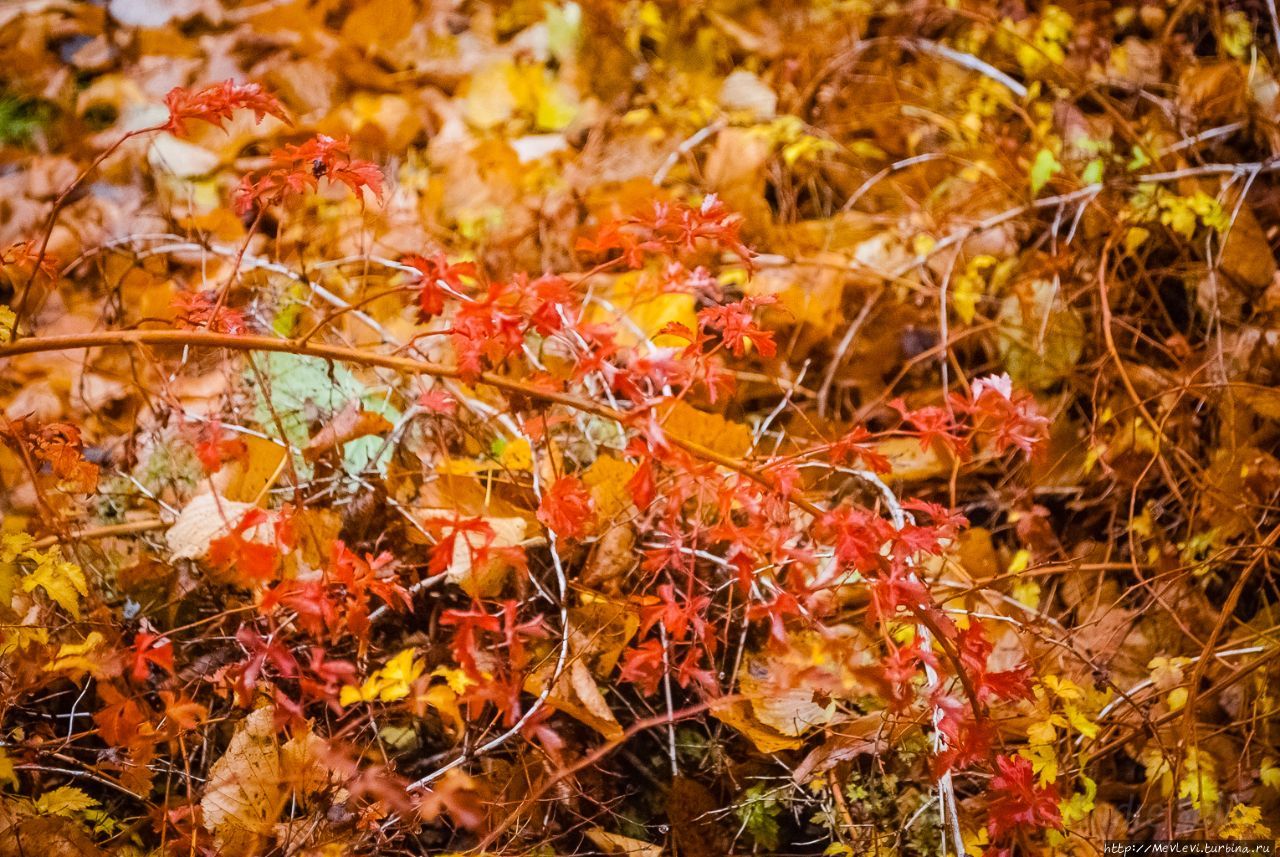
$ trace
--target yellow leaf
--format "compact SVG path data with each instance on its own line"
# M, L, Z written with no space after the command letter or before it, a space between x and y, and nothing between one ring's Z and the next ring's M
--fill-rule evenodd
M346 19L342 27L342 36L355 47L370 53L385 55L387 51L400 44L408 35L414 24L413 7L398 0L372 0L362 4L357 3L354 10Z
M229 468L233 475L223 495L229 500L247 503L256 502L279 476L282 471L281 464L287 453L285 447L265 439L252 436L241 436L241 440L245 443L248 453L244 464L237 462Z
M444 678L448 687L456 694L460 695L464 693L472 686L477 683L462 670L444 666L438 666L432 671L431 676Z
M609 520L629 509L633 501L625 486L636 472L636 466L619 458L609 455L600 455L582 475L582 480L590 491L598 516L603 520Z
M1038 609L1041 595L1041 586L1036 580L1032 579L1016 581L1012 588L1012 595L1014 599L1032 609Z
M1280 766L1274 758L1265 758L1261 764L1260 773L1260 780L1263 785L1276 790L1280 790Z
M67 672L78 678L80 674L88 673L99 676L103 663L103 656L94 654L106 640L100 632L92 631L81 644L63 644L52 662L45 667L46 672Z
M668 324L678 323L692 330L697 330L696 301L693 295L660 293L655 289L643 287L640 273L627 273L618 276L602 300L592 304L589 319L594 322L608 324L616 329L615 341L621 346L632 347L647 339L659 347L679 347L685 345L686 341L670 335L658 335Z
M800 748L804 743L801 738L783 735L762 723L756 718L750 702L743 700L734 703L718 705L711 710L712 715L729 726L747 736L759 751L767 754Z
M499 465L509 470L528 471L532 469L533 463L533 456L529 441L524 438L518 438L505 444L499 453L497 459Z
M1033 723L1027 730L1027 739L1032 744L1053 744L1056 740L1057 735L1056 728L1060 726L1065 726L1066 722L1058 715L1054 714L1047 718Z
M15 788L19 787L19 781L12 761L9 757L4 749L0 747L0 782L7 782Z
M427 704L436 709L451 726L456 734L461 734L465 727L465 722L462 716L458 702L458 695L448 684L439 684L431 686L424 694L422 698Z
M1098 726L1084 715L1076 705L1067 702L1063 707L1063 712L1074 729L1086 738L1092 738L1096 736L1098 731Z
M51 815L71 817L76 813L98 806L98 801L77 788L65 786L41 795L35 802L36 811L42 815Z
M374 672L359 688L349 685L341 688L339 701L343 706L361 702L370 702L374 701L393 702L407 697L411 689L410 685L425 672L425 661L414 658L414 649L405 649L390 659L383 668Z
M88 594L87 582L80 567L74 563L62 559L58 548L54 547L43 553L29 550L24 554L25 558L35 561L35 568L21 580L24 592L33 592L38 586L52 600L76 619L80 618L79 607L80 598Z
M663 429L673 435L698 444L726 456L741 458L750 450L753 442L751 432L745 425L730 421L719 415L701 411L681 400L659 407L659 422Z

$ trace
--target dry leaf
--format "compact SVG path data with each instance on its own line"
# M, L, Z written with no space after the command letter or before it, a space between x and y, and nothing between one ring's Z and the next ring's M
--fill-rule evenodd
M514 517L484 517L492 532L492 538L485 534L462 530L454 541L451 561L445 571L446 579L474 597L492 597L499 593L506 581L511 565L500 555L500 549L519 546L524 542L528 525L527 519ZM426 520L454 520L456 514L449 510L433 510L425 516ZM485 551L486 545L489 553L477 565L474 553Z
M282 744L278 741L274 709L266 707L253 711L239 725L223 755L212 765L201 802L204 827L213 834L222 857L247 857L258 852L271 835L282 810L291 798L304 800L327 783L330 774L315 754L321 740L307 730Z
M195 497L184 507L166 534L166 541L174 559L195 559L205 556L213 540L229 533L243 518L246 512L253 508L252 504L233 501L215 494L206 492ZM257 527L244 533L247 541Z
M740 700L735 702L717 705L711 709L712 715L724 723L748 737L759 751L767 754L800 748L804 742L798 738L783 734L759 721L750 702L745 700Z
M350 441L366 436L385 433L393 428L392 424L381 414L363 409L358 401L353 401L336 414L311 438L304 451L304 456L310 460L316 460L329 451Z
M626 855L630 857L660 857L663 853L663 847L621 835L607 832L600 828L591 828L585 831L585 835L605 854L612 855Z

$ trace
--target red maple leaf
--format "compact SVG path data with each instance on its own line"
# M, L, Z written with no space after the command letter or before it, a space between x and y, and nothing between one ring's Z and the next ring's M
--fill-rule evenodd
M247 331L247 323L241 311L219 305L213 292L184 292L175 293L172 303L179 326L194 329L207 329L212 332L239 335Z
M580 538L587 533L591 518L591 497L585 485L576 476L563 476L554 481L550 487L544 491L537 515L538 519L557 535L563 538Z
M428 411L445 415L453 415L457 409L457 401L453 396L443 390L436 388L422 393L417 400L418 406Z
M1049 420L1036 409L1034 398L1027 393L1014 393L1008 374L989 376L977 379L972 385L971 400L967 405L974 422L975 430L990 435L996 452L1001 453L1014 446L1030 456L1047 437Z
M959 656L979 700L984 702L992 698L1008 700L1019 698L1030 699L1032 695L1030 684L1031 670L1027 664L1010 670L996 671L989 670L988 661L994 647L981 623L976 620L958 634L957 645Z
M206 474L212 474L218 472L225 462L232 460L245 460L249 453L247 445L238 435L224 433L218 420L213 420L205 424L195 445L195 452Z
M428 256L414 254L403 257L401 263L417 270L420 275L419 308L422 318L426 320L443 312L445 295L460 296L468 290L463 278L474 280L479 276L474 262L451 263L442 252Z
M346 185L357 195L366 187L380 202L383 196L383 176L381 170L370 162L351 158L348 140L335 138L321 134L300 145L287 145L272 152L267 169L256 178L251 175L244 175L235 195L235 208L242 215L257 206L277 204L290 197L316 190L320 177Z
M777 298L766 297L749 297L737 302L705 308L697 314L702 327L719 331L724 344L737 357L744 356L747 342L751 343L762 357L773 357L777 350L772 332L766 331L757 326L753 319L754 307L775 303Z
M626 651L623 655L619 677L621 681L638 684L644 695L651 695L656 692L658 684L664 673L664 651L659 639L650 639Z
M993 842L1001 842L1009 832L1050 827L1061 830L1062 824L1057 791L1054 785L1042 786L1035 783L1032 762L1020 756L1004 756L996 758L997 774L991 779L988 830Z
M273 576L280 553L275 545L245 539L244 533L267 521L267 513L261 509L250 509L229 534L210 540L207 558L211 564L234 571L247 578L257 580L268 580Z

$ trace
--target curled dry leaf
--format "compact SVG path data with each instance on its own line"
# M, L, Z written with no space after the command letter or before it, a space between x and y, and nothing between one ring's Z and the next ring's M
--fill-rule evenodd
M304 451L304 455L311 460L319 458L331 450L362 437L386 433L393 428L392 424L381 414L364 409L358 401L353 401L336 414L311 438Z

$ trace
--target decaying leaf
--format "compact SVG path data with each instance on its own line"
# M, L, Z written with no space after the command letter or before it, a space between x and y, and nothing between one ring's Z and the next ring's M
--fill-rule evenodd
M272 836L276 823L290 800L305 801L328 783L330 774L316 754L322 740L306 730L283 742L278 740L274 710L265 706L250 713L238 726L224 753L213 763L200 801L204 827L213 834L220 852L231 857L247 857L260 851Z

